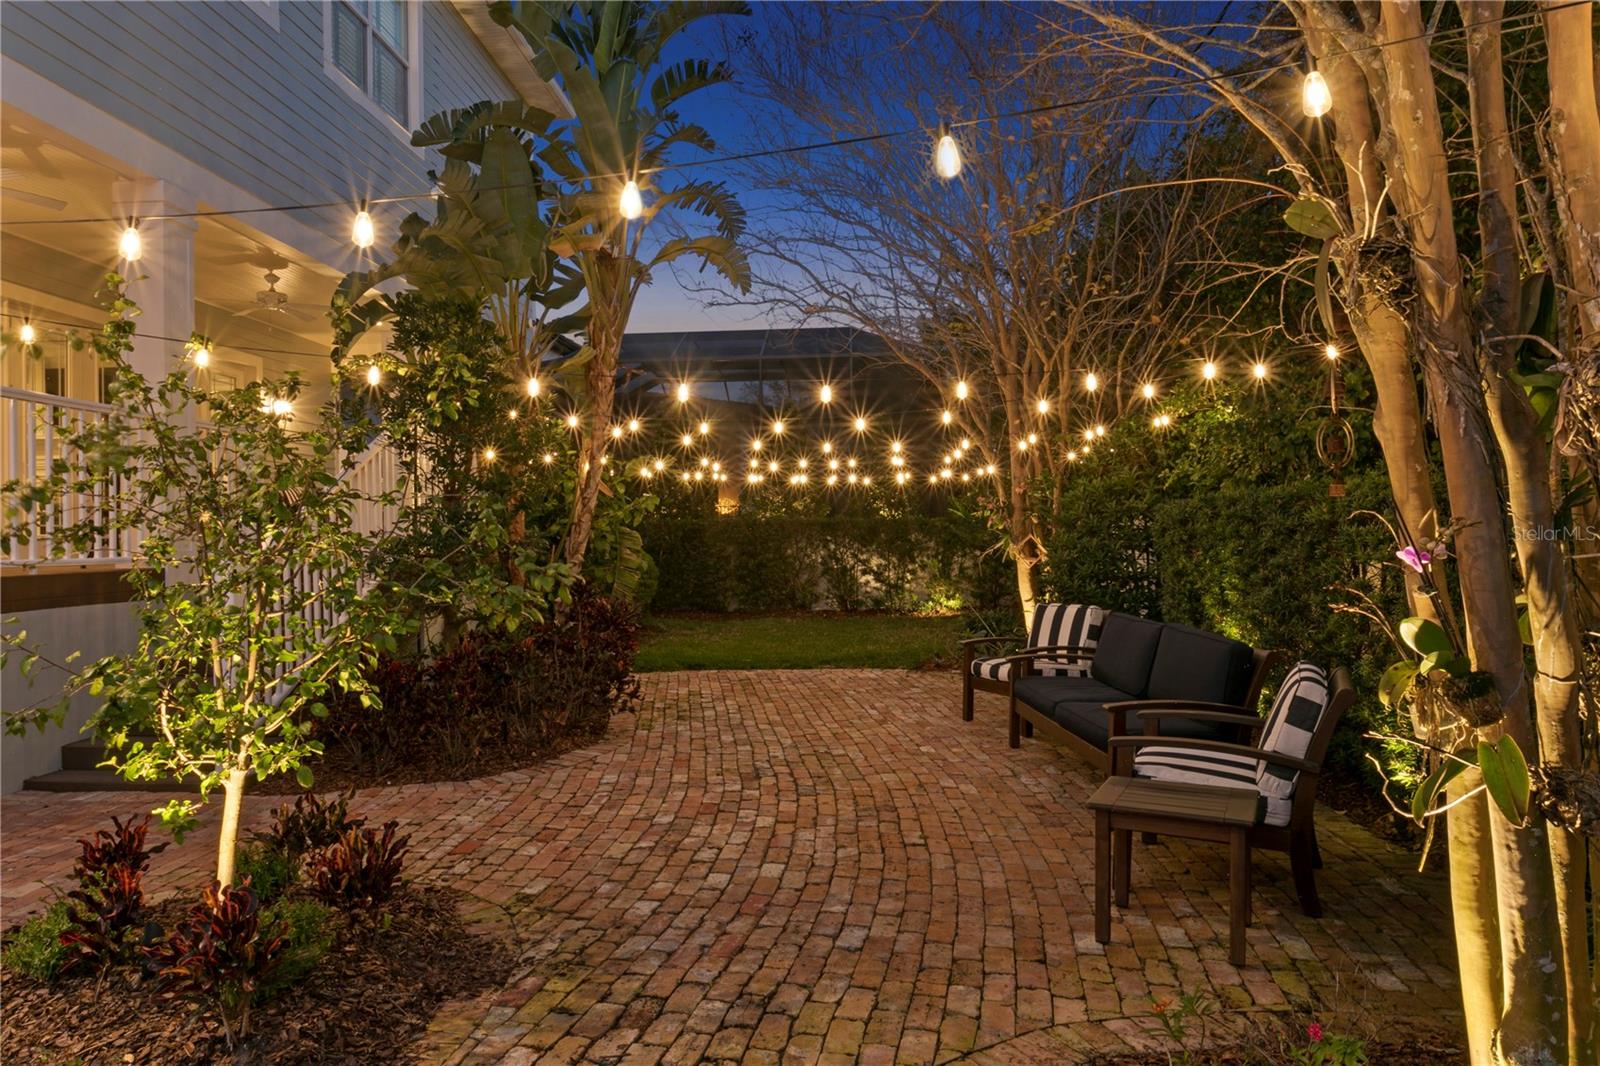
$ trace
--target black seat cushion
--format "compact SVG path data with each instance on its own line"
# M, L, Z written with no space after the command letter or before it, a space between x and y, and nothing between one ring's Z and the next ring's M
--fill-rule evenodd
M1053 715L1054 708L1059 704L1071 702L1091 704L1097 708L1103 704L1131 699L1128 694L1089 678L1053 676L1031 676L1014 681L1013 689L1019 701L1048 716Z
M1144 695L1150 698L1189 699L1240 705L1247 694L1252 672L1252 649L1247 645L1219 635L1176 624L1163 625Z
M1164 626L1160 623L1113 611L1104 621L1090 672L1093 678L1117 690L1131 694L1131 698L1144 697L1147 691L1150 673Z
M1103 709L1103 704L1067 701L1057 704L1050 713L1050 717L1060 726L1100 750L1106 750L1109 736L1109 716Z

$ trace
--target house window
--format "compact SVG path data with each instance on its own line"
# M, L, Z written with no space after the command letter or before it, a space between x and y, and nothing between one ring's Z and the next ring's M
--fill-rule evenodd
M408 5L400 0L329 0L329 58L331 65L364 93L384 113L406 128L411 126L413 33Z

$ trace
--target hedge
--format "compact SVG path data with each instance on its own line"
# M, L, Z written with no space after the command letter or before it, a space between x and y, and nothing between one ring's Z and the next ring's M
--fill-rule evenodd
M722 612L738 610L875 609L902 611L964 607L985 610L1008 602L1013 574L1003 553L994 549L994 535L974 519L909 516L773 516L713 515L651 519L640 531L658 573L651 609Z

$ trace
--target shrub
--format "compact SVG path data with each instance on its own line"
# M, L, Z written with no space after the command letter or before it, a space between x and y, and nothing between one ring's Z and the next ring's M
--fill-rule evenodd
M149 815L136 822L131 818L125 823L113 816L114 830L98 830L90 837L79 839L80 855L73 868L79 886L68 894L68 928L59 935L64 954L59 968L63 972L82 966L103 967L123 956L136 932L140 929L144 900L141 881L153 855L167 848L166 842L152 847L146 845Z
M13 933L5 947L2 958L5 966L17 973L42 981L49 981L55 977L65 960L67 948L62 939L71 925L72 918L69 904L64 900L58 900L44 913L31 918Z
M310 900L282 900L262 908L261 926L284 943L276 966L264 980L261 990L265 995L271 995L300 981L312 971L332 947L336 939L332 912L323 904Z
M263 905L271 904L293 885L299 869L299 858L265 841L257 841L241 846L235 861L235 875L240 883L249 882Z
M569 739L603 735L611 715L637 697L639 687L631 672L637 648L638 615L631 603L578 588L569 607L563 614L517 634L475 630L453 648L431 658L385 659L369 679L382 698L380 707L367 709L354 700L339 704L323 727L327 745L359 772L381 776L401 766L424 766L450 774L477 772L491 751L531 756Z
M255 997L282 961L285 941L275 928L262 931L259 899L247 884L232 888L216 883L204 890L202 901L166 939L146 950L157 966L167 995L181 995L218 1006L230 1048L249 1035L250 1011Z
M349 817L348 804L355 794L353 789L326 802L311 792L300 794L292 805L282 804L274 812L271 824L266 832L256 834L254 840L268 849L296 861L308 852L326 847L338 841L346 831L364 824L365 819Z
M390 821L383 826L381 833L371 828L351 828L334 844L309 856L308 867L312 891L320 900L346 911L375 911L390 899L399 887L404 853L408 849L409 837L396 837L398 822Z

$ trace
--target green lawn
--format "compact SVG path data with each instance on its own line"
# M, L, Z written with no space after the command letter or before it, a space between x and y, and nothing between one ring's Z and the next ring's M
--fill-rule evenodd
M951 662L962 625L960 617L917 617L882 614L834 614L800 613L775 615L656 615L645 620L636 669L641 672L693 669L756 669L837 667L915 668L938 657Z

